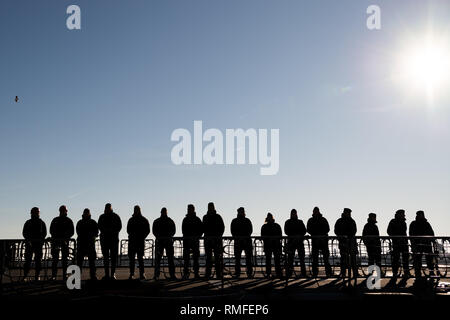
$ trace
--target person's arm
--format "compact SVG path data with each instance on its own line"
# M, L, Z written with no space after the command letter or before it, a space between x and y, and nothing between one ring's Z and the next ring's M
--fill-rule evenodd
M329 224L327 220L327 219L324 218L325 222L326 229L325 227L326 232L324 233L328 233L330 230Z
M230 226L230 231L232 236L234 237L236 234L236 223L234 219L233 219Z
M29 225L28 221L26 222L25 223L23 227L22 236L23 234L24 239L27 239L25 240L29 239Z
M70 224L68 238L71 238L74 234L74 225L72 220L70 218L69 222L70 220Z
M176 226L173 220L171 218L170 223L170 237L173 237L175 235L176 231Z
M93 221L94 221L95 230L94 234L95 234L94 238L98 237L99 233L99 228L97 223L94 219Z
M55 233L56 230L54 229L56 228L55 225L56 224L55 219L53 219L50 225L50 231L49 229L51 237L54 237Z
M219 216L220 218L220 235L222 236L225 230L225 226L223 220L221 216Z
M157 237L159 236L158 231L159 233L158 227L158 223L156 219L153 223L152 227L153 233L154 236Z
M337 220L334 226L334 232L336 236L340 236L340 232L339 228L340 230L339 224L339 220Z
M145 234L144 238L147 238L150 233L150 224L148 220L146 219L145 218L145 223L144 236Z
M42 221L43 232L42 239L45 239L47 235L47 230L45 222Z
M130 218L127 223L127 227L126 230L129 237L132 232L132 218Z
M301 235L304 236L305 236L306 232L306 228L303 221L300 221Z
M249 235L251 236L253 232L253 228L251 220L249 218L248 222L249 220Z
M117 221L118 219L117 224L117 230L118 234L120 232L122 228L122 224L121 219L119 215L117 215Z

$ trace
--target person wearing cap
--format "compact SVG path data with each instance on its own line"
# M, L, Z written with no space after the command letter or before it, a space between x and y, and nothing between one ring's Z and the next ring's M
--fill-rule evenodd
M177 279L175 275L174 256L173 236L175 235L176 231L176 227L174 222L168 215L167 210L164 206L161 210L161 215L153 223L153 233L156 239L155 248L155 270L154 279L157 280L160 274L160 266L161 260L165 250L167 256L168 262L170 279L175 280Z
M302 220L298 218L297 211L296 209L292 209L290 215L290 219L286 220L284 227L284 233L288 236L287 243L287 247L288 259L287 264L286 277L289 278L292 276L293 269L293 265L296 251L297 250L300 262L301 270L301 277L306 277L305 254L304 241L304 237L306 233L306 228Z
M183 244L183 252L184 264L183 279L189 279L189 274L190 256L192 251L193 261L194 278L199 280L199 258L200 254L199 245L200 241L199 241L203 234L203 222L196 214L195 208L193 204L189 204L187 208L187 213L185 217L182 222Z
M25 240L25 261L23 269L24 275L24 280L27 279L28 274L30 269L32 259L34 254L35 268L35 280L39 280L39 277L41 269L42 249L45 239L47 235L47 230L46 225L44 221L40 219L40 211L38 207L33 207L30 212L31 218L25 222L22 233Z
M407 227L405 214L405 210L400 209L396 211L395 216L389 223L387 231L388 235L392 237L392 270L394 278L398 276L398 271L400 264L400 256L402 259L402 264L404 273L404 277L410 277L409 264L409 252L407 236Z
M362 235L363 235L363 241L367 249L368 259L369 266L374 265L381 267L381 244L379 230L377 225L377 217L375 213L370 213L368 217L367 222L364 227Z
M253 231L252 222L245 215L245 209L241 207L237 209L237 217L232 220L231 227L231 233L233 237L234 244L235 266L235 277L239 278L241 270L241 255L243 250L245 252L246 262L246 270L248 278L252 278L253 274L252 258L253 258L251 235Z
M52 221L50 227L50 234L52 239L51 243L52 247L51 249L52 261L52 279L56 281L57 274L57 270L59 259L60 252L61 254L62 268L63 280L66 280L66 276L68 261L70 239L74 234L74 225L71 219L67 215L68 211L65 205L59 206L59 216L55 217Z
M82 219L78 221L76 225L77 241L77 264L80 268L82 270L85 257L87 256L89 265L90 275L90 280L97 280L96 275L96 269L95 262L97 257L95 245L96 238L98 237L99 231L97 222L91 218L90 210L87 208L83 210Z
M140 206L134 206L133 214L128 221L127 225L128 241L128 247L129 267L130 273L129 278L130 280L134 279L135 269L135 261L136 255L139 265L139 280L145 280L144 254L145 252L145 241L150 232L150 225L148 219L142 215Z
M119 233L122 228L122 223L119 215L114 212L111 204L107 203L105 206L104 213L100 215L98 222L98 226L100 233L100 240L102 255L103 255L104 269L105 274L103 278L105 281L110 279L115 280L115 272L117 264L119 249ZM111 270L110 267L110 261L111 263Z
M314 277L317 277L318 273L318 267L319 253L322 253L326 274L328 277L332 275L331 264L330 266L329 260L328 233L330 230L329 224L327 220L321 213L319 207L314 207L312 217L308 220L307 227L307 231L312 237L312 272Z
M282 231L280 225L276 223L271 213L268 213L264 224L261 229L261 236L263 237L264 245L264 249L266 260L266 277L271 277L272 262L272 254L273 254L275 265L276 277L281 279L283 275L282 276L281 259L282 247L281 243Z
M411 238L411 245L413 256L414 263L415 277L417 278L422 276L422 258L424 254L426 261L431 276L435 276L435 265L433 256L432 243L435 241L431 238L420 239L416 238L417 239ZM415 220L411 222L409 229L409 235L413 237L421 236L425 236L434 237L434 232L430 224L425 217L424 211L420 210L421 211L417 211Z
M356 262L357 250L357 243L355 237L357 230L356 223L351 216L352 210L348 208L344 208L340 218L336 222L334 228L335 235L339 237L340 262L341 264L341 277L345 278L347 269L349 272L349 277L351 278L351 272L353 269L353 276L356 278L358 274L358 267Z
M216 278L222 278L223 272L222 267L223 253L223 249L222 236L225 230L225 226L222 217L216 212L214 202L208 203L208 208L207 213L203 216L204 238L205 236L204 242L206 258L205 278L207 279L210 278L211 274L213 255L214 254Z

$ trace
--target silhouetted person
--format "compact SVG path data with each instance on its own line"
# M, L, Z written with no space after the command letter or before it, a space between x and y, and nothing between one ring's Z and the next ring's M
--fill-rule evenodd
M392 237L392 266L393 276L396 277L398 276L398 271L400 263L400 255L402 258L402 262L404 274L405 278L406 277L410 276L409 267L409 254L408 241L405 237L407 236L407 228L405 214L405 210L401 209L396 211L395 218L390 221L387 231L388 235ZM396 238L397 236L401 236L401 238Z
M183 243L183 249L184 267L183 278L188 279L189 275L190 254L192 251L193 259L193 265L194 275L197 280L199 277L199 257L200 253L199 248L199 240L203 234L203 223L199 217L196 214L194 205L189 204L187 208L187 213L182 223Z
M128 241L128 251L130 274L129 278L132 279L134 278L135 268L135 256L137 255L139 266L139 278L144 281L145 277L144 257L145 245L145 238L149 235L150 231L150 225L148 220L142 215L140 207L137 204L134 208L134 212L132 216L128 221L127 225Z
M282 248L281 242L282 232L280 225L276 223L271 213L268 213L264 224L261 229L261 235L264 241L264 250L266 258L266 276L269 277L271 276L272 262L272 256L273 254L275 264L276 278L282 278L281 258Z
M222 236L224 232L225 228L223 220L221 216L216 212L215 208L214 203L210 202L208 205L208 209L207 213L203 216L204 234L205 239L204 240L206 259L206 264L205 277L208 278L211 276L212 261L214 252L215 265L215 269L217 278L221 278L223 273L222 272L222 257L223 251Z
M422 277L422 258L425 253L426 263L431 275L434 276L435 274L434 270L435 266L432 247L433 239L416 239L411 239L411 244L413 255L414 261L415 277ZM410 236L430 236L434 237L434 232L430 224L427 220L423 211L417 211L415 221L412 221L410 225L409 232Z
M293 265L296 251L298 252L301 268L301 276L306 277L305 255L304 242L304 237L306 233L306 228L302 220L298 219L297 212L296 208L291 210L290 218L285 222L284 229L285 234L288 236L287 243L287 249L288 257L286 275L289 279L292 275L293 269Z
M319 207L314 207L312 217L308 220L307 227L307 231L312 237L312 273L315 278L318 274L318 268L319 252L322 253L325 269L327 276L331 276L332 272L329 260L328 233L330 229L328 222L323 216L320 212Z
M105 275L104 278L106 280L110 278L115 279L115 272L117 264L118 255L119 247L119 233L122 228L122 223L119 215L114 212L110 203L106 203L104 213L100 216L98 221L98 225L100 232L100 239L102 254L103 254ZM111 259L111 274L109 267Z
M253 256L253 252L251 236L253 229L251 221L245 216L245 209L241 207L237 209L237 217L232 220L231 227L231 233L234 238L235 271L235 277L239 277L241 270L241 255L243 250L245 252L246 260L246 269L247 275L250 279L253 275L253 265L252 260Z
M15 97L15 102L17 103L19 100L18 96Z
M32 218L25 222L22 233L25 240L25 252L24 275L24 279L26 278L29 272L32 259L34 253L35 269L35 280L39 280L39 276L41 268L42 250L43 245L47 234L47 230L44 221L40 219L40 212L39 208L33 207L30 213Z
M154 278L158 280L160 273L160 267L161 259L163 255L165 250L168 261L170 278L172 280L176 279L175 273L174 260L174 256L173 237L176 231L176 227L174 221L167 216L167 209L162 207L160 218L157 218L153 223L153 233L156 239L155 266L155 273Z
M363 235L363 241L367 249L368 258L368 262L369 266L374 265L381 267L381 244L379 230L376 224L377 223L376 214L371 212L368 217L367 222L364 227L362 235Z
M59 216L54 218L51 223L50 228L50 234L52 238L51 244L52 244L51 252L52 258L52 279L55 280L57 276L57 270L60 251L61 253L62 268L63 274L63 279L66 279L67 266L68 262L67 261L69 253L69 246L71 237L74 235L74 225L71 219L67 215L68 211L66 206L62 205L59 209Z
M76 227L76 231L78 236L77 241L77 264L80 268L82 270L84 258L87 256L89 265L90 275L91 280L97 280L96 275L96 268L95 264L97 256L96 251L95 243L99 233L98 225L96 221L91 218L90 210L87 208L83 210L82 219L78 221Z
M345 279L347 268L349 272L349 276L351 279L351 270L353 270L353 276L356 277L358 273L356 260L357 250L357 243L355 237L357 230L356 222L352 219L351 214L352 210L348 208L344 208L343 212L340 218L336 221L334 229L335 234L339 237L340 263L341 263L341 276Z

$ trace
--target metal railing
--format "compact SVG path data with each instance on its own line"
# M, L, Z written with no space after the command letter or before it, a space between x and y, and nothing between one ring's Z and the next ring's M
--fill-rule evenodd
M339 243L356 243L356 250L348 254L354 254L359 277L367 277L368 257L368 251L365 242L369 239L378 241L381 261L381 270L384 277L392 277L392 259L395 248L395 243L402 242L403 250L407 249L408 257L407 264L400 263L400 269L404 275L406 270L401 270L406 264L409 272L414 276L414 263L417 256L417 250L422 251L420 266L422 275L431 276L426 264L426 257L432 260L436 268L436 273L441 277L447 277L450 261L450 237L363 237L359 236L352 239L332 236L322 237L306 236L302 238L305 251L305 262L308 277L312 276L312 242L313 238L322 239L327 238L329 254L329 260L332 270L332 275L325 275L323 258L320 254L319 263L319 273L316 277L338 277L341 270L341 254ZM0 240L0 275L2 279L7 278L11 281L19 279L23 274L23 268L25 260L25 240ZM252 260L254 276L265 276L265 266L264 241L268 237L251 237L253 255ZM234 237L226 236L221 237L223 247L222 263L224 275L233 275L235 263L234 248ZM42 245L42 268L41 277L45 279L50 275L53 258L51 254L52 239L45 239ZM183 237L173 237L175 272L181 276L184 267L183 252ZM156 242L152 239L145 240L144 263L145 267L152 269L155 265ZM118 267L128 267L128 240L120 240L119 251ZM292 238L284 236L278 237L281 247L281 265L286 271L288 250L287 241ZM75 238L69 241L69 264L75 264L77 247ZM206 261L204 242L204 238L199 238L200 255L199 260L200 268L204 269ZM300 276L300 259L296 253L293 263L293 277ZM96 243L97 258L96 263L97 268L103 266L103 262L99 240L97 238ZM168 264L167 255L161 259L161 270L164 274L168 272L167 268ZM242 251L241 262L241 267L245 269L245 253ZM421 250L424 246L425 242L431 250Z

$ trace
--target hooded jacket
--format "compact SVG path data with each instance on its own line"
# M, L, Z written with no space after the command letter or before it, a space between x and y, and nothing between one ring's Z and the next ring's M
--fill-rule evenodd
M144 241L149 234L150 232L150 225L148 220L141 214L136 214L136 213L132 215L132 217L128 220L127 227L127 231L129 239L129 240Z
M89 217L83 217L82 219L78 221L76 226L76 230L78 237L78 243L83 242L94 242L97 237L99 233L98 225L96 221L93 219Z
M74 225L72 221L69 217L65 216L58 216L53 219L50 226L50 233L52 238L62 240L66 240L71 238L74 234Z
M182 232L184 237L189 237L200 238L203 234L203 223L201 219L197 216L195 212L193 213L188 213L183 220L182 225Z
M323 217L324 216L320 213L317 214L312 216L308 221L307 225L307 229L308 233L312 236L323 236L327 235L330 230L330 228L327 219Z
M119 233L122 228L122 223L120 218L119 215L113 212L108 212L110 213L104 213L100 216L98 221L98 225L100 232L100 237L102 238L118 240L119 238Z
M153 233L156 238L168 238L173 237L176 231L176 227L174 222L170 217L166 216L162 216L158 218L153 222Z
M251 221L246 217L237 217L232 220L231 227L231 232L232 236L237 237L250 237L253 231L253 229Z
M304 237L306 233L306 228L302 220L297 218L289 218L285 223L284 227L284 231L287 236L300 237Z
M205 237L220 237L224 234L225 226L222 217L213 210L214 211L209 211L204 215L203 220L204 231Z
M42 219L33 217L25 222L22 233L25 240L43 240L45 239L47 235L47 231L45 223Z

